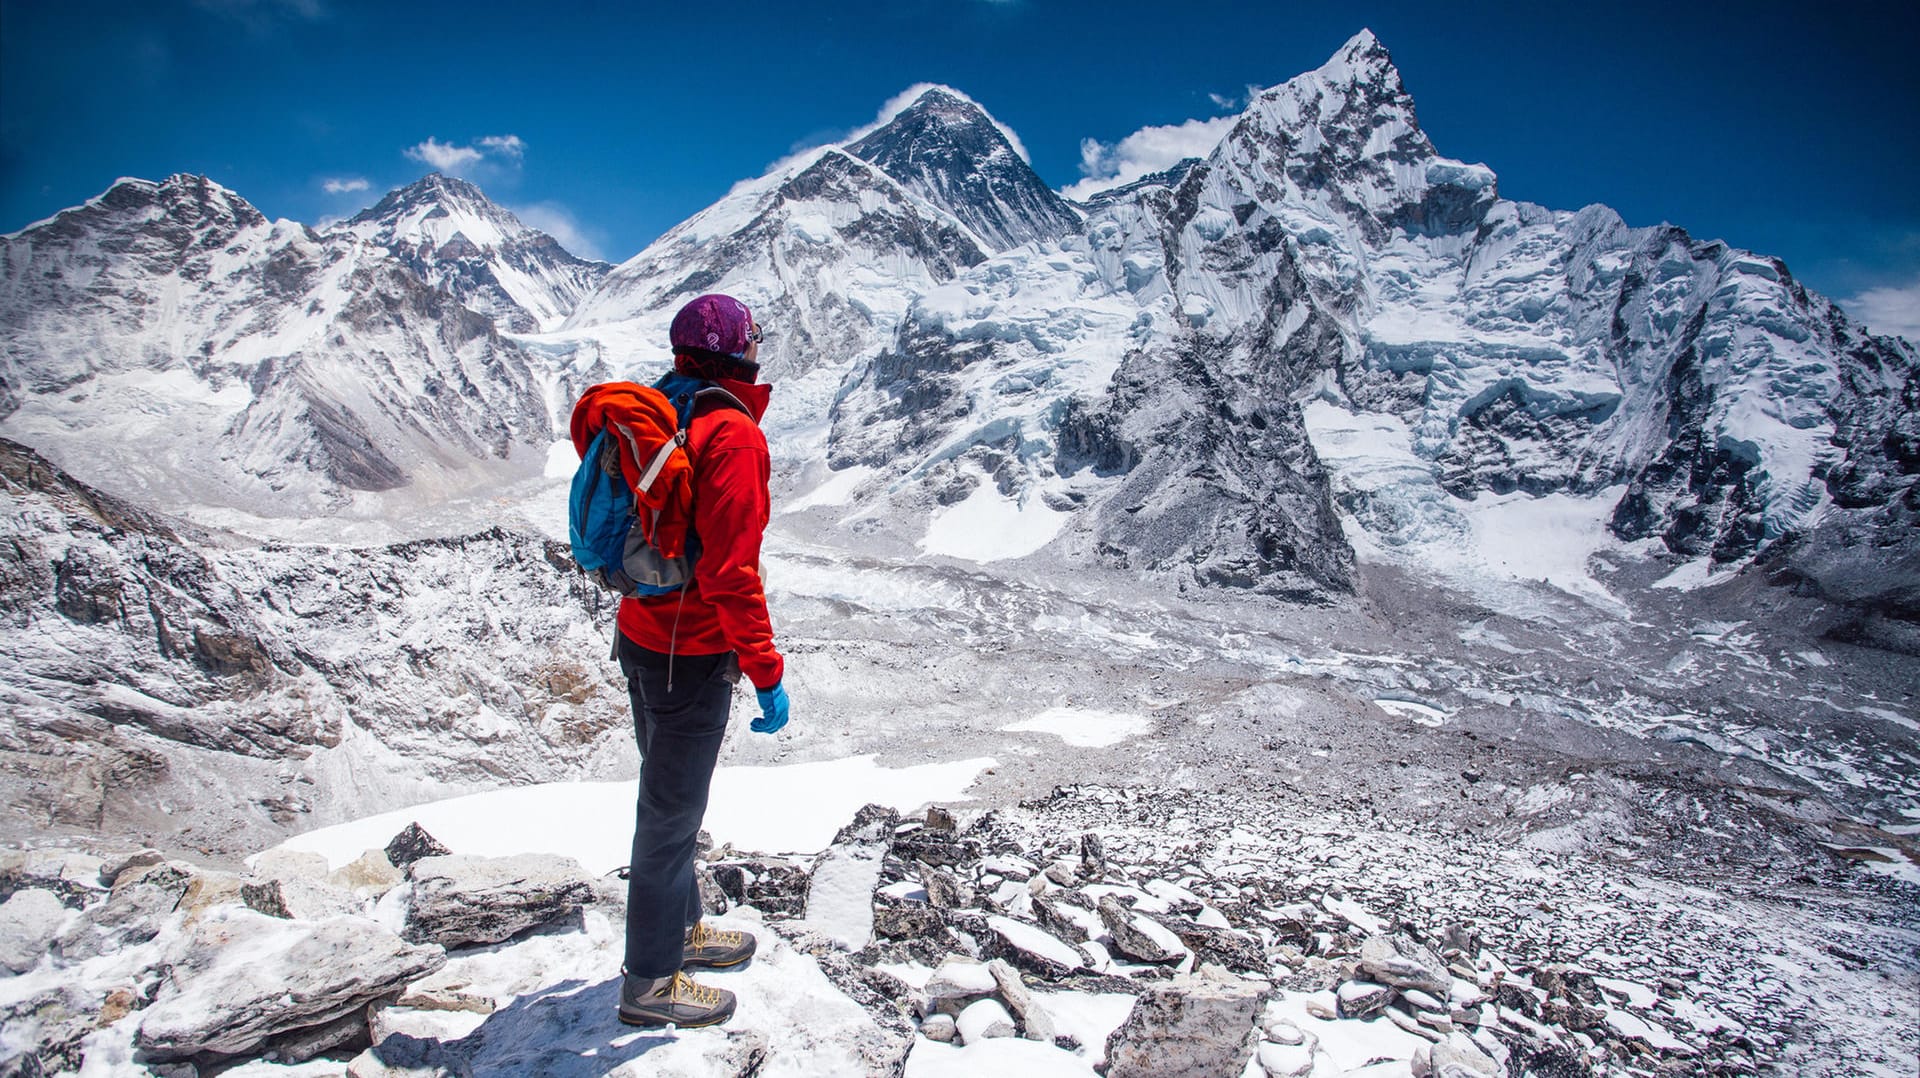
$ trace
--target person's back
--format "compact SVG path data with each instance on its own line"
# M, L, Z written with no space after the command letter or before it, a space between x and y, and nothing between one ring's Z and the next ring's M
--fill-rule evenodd
M627 1025L692 1027L725 1022L736 1009L733 993L692 981L684 969L735 967L751 959L757 944L750 934L707 927L694 869L694 848L726 728L733 688L743 673L756 687L762 714L750 724L756 732L775 733L788 721L783 660L776 648L759 567L760 546L770 516L768 448L758 422L768 403L770 387L757 383L759 330L746 306L730 297L707 294L682 307L670 333L676 371L726 389L747 411L714 400L703 400L688 426L687 450L693 465L693 534L700 545L692 580L677 592L655 597L622 599L618 617L618 656L629 687L642 763L630 870L626 952L618 1017Z

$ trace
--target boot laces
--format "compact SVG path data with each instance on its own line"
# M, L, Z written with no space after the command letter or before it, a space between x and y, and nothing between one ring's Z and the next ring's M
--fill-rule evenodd
M717 990L701 984L682 972L675 972L668 994L671 999L677 1002L686 1002L701 1006L713 1006L720 1002L720 996Z
M735 947L744 941L744 937L740 932L729 930L717 930L709 928L703 921L691 927L688 944L697 949L711 944L723 947Z

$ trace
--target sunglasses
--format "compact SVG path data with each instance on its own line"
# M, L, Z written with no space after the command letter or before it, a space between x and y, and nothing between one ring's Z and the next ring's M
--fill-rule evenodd
M748 341L755 344L763 343L764 339L764 335L762 329L757 325L750 325L749 329L746 336Z

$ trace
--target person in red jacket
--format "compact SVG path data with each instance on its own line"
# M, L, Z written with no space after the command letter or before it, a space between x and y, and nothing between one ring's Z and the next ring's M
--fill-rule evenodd
M737 682L744 675L755 687L761 712L750 729L771 735L787 723L789 704L783 684L784 660L776 649L760 571L760 548L770 512L768 446L758 424L770 398L770 387L757 381L760 330L747 307L734 298L710 293L690 301L676 314L669 333L677 372L712 382L734 396L747 410L703 398L688 427L687 449L693 465L693 532L701 545L692 580L679 592L657 597L623 599L618 612L619 659L628 683L642 760L635 834L630 864L625 957L619 1019L630 1025L692 1027L725 1022L735 1010L734 993L693 981L684 969L736 967L752 957L757 943L749 933L708 928L694 871L695 846Z

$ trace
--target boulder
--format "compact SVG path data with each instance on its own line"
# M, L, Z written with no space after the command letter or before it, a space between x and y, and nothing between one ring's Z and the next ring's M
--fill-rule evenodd
M1100 899L1097 909L1111 937L1114 950L1138 961L1150 963L1178 962L1191 953L1174 933L1147 915L1129 909L1111 894Z
M1342 983L1336 991L1339 1013L1343 1018L1362 1019L1379 1014L1393 998L1392 990L1387 986L1372 982L1355 980Z
M204 1055L220 1057L249 1054L271 1040L316 1027L332 1027L372 1001L399 993L408 983L441 967L446 959L441 947L411 945L370 919L343 916L316 923L283 921L246 909L231 907L210 912L180 945L154 1004L144 1012L134 1040L146 1059L162 1062Z
M1109 1036L1106 1047L1107 1078L1200 1078L1240 1074L1253 1052L1256 1020L1269 994L1265 985L1239 980L1225 981L1209 977L1182 976L1151 988L1138 997L1126 1020Z
M1012 1017L1005 1006L997 998L987 997L969 1004L955 1019L960 1039L964 1044L976 1044L988 1039L1014 1037L1017 1031Z
M0 968L13 975L32 969L47 952L58 935L70 911L55 892L41 888L30 888L14 892L0 907Z
M987 933L981 941L981 952L985 957L1005 959L1017 967L1047 979L1058 979L1069 975L1086 964L1081 952L1039 927L1006 916L993 915L985 918Z
M546 854L525 854L498 858L459 855L424 857L409 864L411 886L402 936L412 943L433 943L445 947L502 942L521 933L578 913L594 896L593 881L574 859Z
M1450 994L1453 978L1445 963L1432 949L1401 935L1373 935L1363 941L1359 961L1359 971L1374 981L1400 988L1421 990L1442 998Z
M952 1015L936 1013L927 1017L921 1024L919 1028L922 1035L933 1041L944 1043L951 1043L957 1037L957 1023Z
M928 997L936 1002L952 999L973 999L994 993L998 987L998 982L987 965L965 957L953 956L945 960L930 976L924 989Z
M416 822L412 822L389 842L384 851L389 861L398 868L406 868L422 858L447 856L454 852L437 840Z

